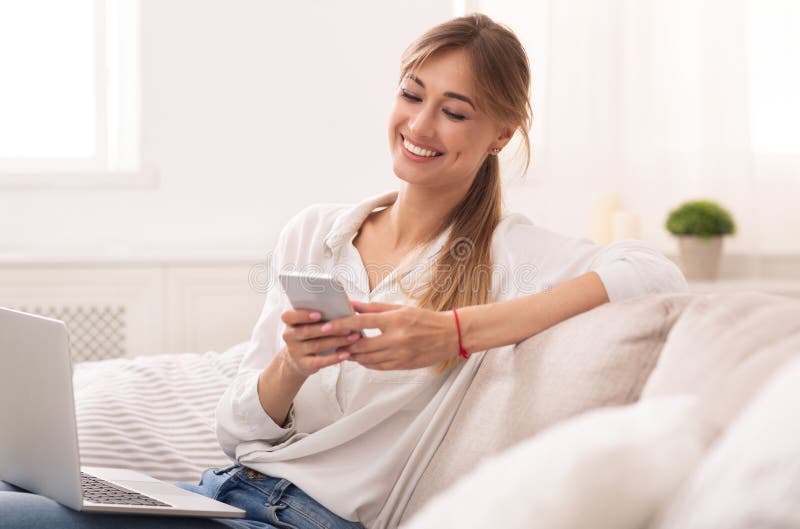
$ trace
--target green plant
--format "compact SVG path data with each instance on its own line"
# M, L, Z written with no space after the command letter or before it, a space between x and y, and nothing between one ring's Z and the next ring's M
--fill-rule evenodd
M677 236L688 235L704 238L734 234L736 229L735 224L729 212L715 202L707 200L696 200L683 203L669 213L665 226L670 233Z

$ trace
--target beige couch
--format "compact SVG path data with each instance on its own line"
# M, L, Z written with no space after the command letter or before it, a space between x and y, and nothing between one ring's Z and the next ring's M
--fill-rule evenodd
M800 390L790 397L794 375L800 388L800 332L800 300L749 292L714 295L682 294L653 295L602 306L573 318L521 343L511 354L488 353L446 435L397 519L405 527L601 528L736 527L800 527L800 438L796 419L781 429L781 417L800 417ZM213 440L213 408L216 398L234 372L242 347L225 352L83 363L76 369L76 395L83 464L130 466L172 481L197 479L202 469L227 463ZM141 408L150 387L172 388L157 397L174 411L160 424L159 413L144 422L124 410ZM193 371L192 402L181 402L185 373ZM753 428L781 434L753 442ZM101 410L115 409L114 418L94 416ZM797 442L772 447L776 439L791 439ZM779 402L762 402L771 392ZM175 414L185 417L185 424L175 424ZM197 380L209 380L200 394ZM781 475L777 482L769 478L778 468ZM784 499L794 493L791 505Z
M444 438L412 496L403 516L406 528L437 527L534 527L583 528L800 527L800 300L744 291L717 295L675 294L647 296L597 308L573 318L521 343L511 354L487 356ZM770 388L773 398L754 403L754 396ZM588 414L582 412L608 406L614 407Z

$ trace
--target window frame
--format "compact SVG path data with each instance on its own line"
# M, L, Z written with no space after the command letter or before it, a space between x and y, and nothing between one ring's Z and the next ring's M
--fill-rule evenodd
M140 63L140 26L141 8L139 0L94 0L95 54L95 154L94 158L78 159L72 158L0 159L0 189L61 189L154 188L158 186L158 175L154 168L144 167L141 162Z

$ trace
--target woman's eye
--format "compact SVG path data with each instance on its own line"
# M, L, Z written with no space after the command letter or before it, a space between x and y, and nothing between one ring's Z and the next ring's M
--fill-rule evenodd
M411 102L417 103L422 101L422 99L401 88L400 95L405 99ZM451 112L446 109L442 109L443 113L450 118L456 121L462 121L466 119L466 116Z
M443 112L449 117L457 121L463 121L467 117L462 115L451 112L443 108Z
M420 102L421 98L415 96L408 92L404 89L401 89L401 96L406 99L410 101L416 102Z

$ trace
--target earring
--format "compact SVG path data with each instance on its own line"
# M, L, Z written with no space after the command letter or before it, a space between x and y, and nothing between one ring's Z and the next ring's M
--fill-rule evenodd
M498 155L501 150L500 148L493 148L492 147L491 152L493 155Z

